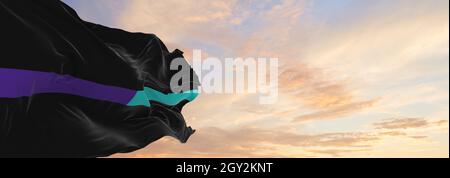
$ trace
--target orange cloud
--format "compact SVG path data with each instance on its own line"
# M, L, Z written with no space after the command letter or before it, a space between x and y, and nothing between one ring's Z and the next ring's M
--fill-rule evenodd
M247 57L246 56L278 57L283 65L280 76L280 90L283 97L276 106L263 106L249 104L247 95L220 96L202 96L185 109L187 118L198 131L185 146L171 139L164 139L134 154L120 156L153 157L312 157L320 156L374 155L398 155L409 150L412 156L424 149L423 155L433 155L437 148L441 156L448 148L448 120L432 121L419 118L402 118L367 124L372 127L353 128L343 133L309 134L300 129L315 121L333 120L370 110L371 114L383 114L383 118L404 114L392 103L401 102L398 107L406 107L411 103L428 101L420 104L430 105L430 103L441 106L447 111L444 118L448 118L448 106L429 99L429 95L414 95L418 88L417 83L404 80L425 76L429 78L437 78L435 71L448 75L448 68L437 61L440 55L448 56L448 8L428 9L427 2L411 1L415 8L394 7L398 10L393 13L377 7L348 25L344 20L345 29L332 28L328 29L318 22L309 27L302 17L305 12L305 1L286 0L264 12L250 12L248 8L249 2L239 6L237 1L212 1L208 0L192 1L182 0L156 1L132 0L130 6L119 21L119 25L129 30L151 32L161 36L163 40L182 48L198 41L212 45L231 55ZM244 25L247 20L261 21L257 29L246 29ZM437 135L445 139L432 137L432 130L437 128L444 130ZM385 149L386 145L400 151L396 153ZM388 92L380 90L387 86L392 86ZM252 31L244 34L240 29ZM346 125L336 126L344 130ZM442 1L448 7L448 0ZM443 98L439 92L436 98ZM280 129L288 127L293 130ZM391 93L391 97L384 96Z
M378 100L376 98L375 100L371 100L367 101L359 102L352 103L325 110L323 110L309 114L303 115L298 117L293 120L296 122L304 122L318 120L324 120L333 119L364 110L364 109L372 107Z
M351 151L352 149L359 150L362 148L370 148L370 143L379 139L374 135L363 133L328 133L322 134L304 135L278 130L268 130L252 128L244 128L231 130L209 127L211 128L201 128L191 140L185 145L181 145L175 140L166 138L151 146L144 151L136 153L148 157L243 157L282 157L299 156L281 152L282 149L291 147L297 149L294 154L302 154L307 157L312 157L313 148L320 148L323 150L333 150L332 155Z
M397 129L401 129L420 128L434 126L439 126L444 124L448 124L448 120L441 120L434 122L427 121L426 119L422 118L400 118L398 119L391 119L387 121L375 123L374 126L378 129L390 129L388 130Z
M417 133L407 133L401 128L418 128L425 129L435 127L445 123L445 120L423 122L423 119L397 119L399 120L387 121L389 130L385 131L377 129L364 132L337 132L310 134L300 134L294 131L288 131L282 128L265 129L248 127L244 127L236 129L224 129L216 127L210 127L200 128L187 144L180 144L175 139L165 138L151 145L146 149L137 152L132 154L118 154L113 157L168 157L172 158L185 157L293 157L347 157L351 155L358 157L366 157L368 153L375 152L379 152L379 146L386 142L397 139L401 140L406 144L413 144L418 141L421 141L423 145L432 144L426 141L431 138L427 135L417 135ZM385 124L375 123L372 125L377 128ZM430 150L426 148L425 152Z

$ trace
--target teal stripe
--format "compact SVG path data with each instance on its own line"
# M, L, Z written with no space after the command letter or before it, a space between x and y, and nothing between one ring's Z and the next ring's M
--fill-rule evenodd
M136 94L128 104L128 106L145 106L149 107L151 106L149 101L153 101L161 103L166 105L173 106L174 106L185 100L189 101L193 101L198 95L198 90L193 90L181 93L173 93L165 94L151 88L146 87L145 86L144 91L137 91Z
M143 106L150 107L150 103L149 100L146 95L144 91L137 91L135 95L127 105L130 106Z

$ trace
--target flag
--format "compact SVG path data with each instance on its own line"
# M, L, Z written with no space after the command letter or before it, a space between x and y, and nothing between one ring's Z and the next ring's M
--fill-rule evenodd
M171 77L179 71L170 70L171 60L183 58L183 53L179 50L170 52L161 40L153 34L133 33L83 21L74 10L59 0L0 0L0 157L101 157L119 153L128 153L145 147L149 144L165 136L172 136L184 144L195 130L187 126L181 113L183 106L197 97L198 79L191 67L192 77L188 88L184 87L182 92L172 92L170 85Z

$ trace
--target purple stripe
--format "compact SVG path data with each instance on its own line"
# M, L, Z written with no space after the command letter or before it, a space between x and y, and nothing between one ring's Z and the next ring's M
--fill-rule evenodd
M136 91L117 87L104 85L80 79L67 75L59 75L55 73L42 72L34 71L0 68L0 98L14 98L30 96L34 94L54 93L69 94L99 100L109 101L126 105L132 99L136 93Z

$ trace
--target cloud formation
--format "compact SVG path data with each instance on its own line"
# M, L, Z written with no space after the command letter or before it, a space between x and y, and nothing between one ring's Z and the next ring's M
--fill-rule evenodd
M430 124L427 120L420 118L405 118L401 119L395 119L388 121L376 123L374 125L379 129L400 129L419 128L431 125Z
M309 114L302 115L295 118L294 122L305 122L317 120L335 119L343 116L357 112L360 112L367 108L369 108L373 106L378 100L374 99L376 100L372 100L359 102L347 104L341 106L333 107L329 109L316 112Z
M187 121L198 130L187 145L182 145L171 139L166 138L136 153L115 156L122 157L368 157L448 157L448 131L449 47L448 0L404 0L392 1L388 0L344 1L335 2L308 0L168 0L164 1L150 0L129 0L120 8L107 8L108 14L120 14L112 20L115 26L131 31L156 33L172 48L184 49L187 58L192 58L191 49L203 49L205 56L226 57L276 57L280 59L280 100L274 105L262 106L257 104L254 95L245 94L221 95L204 95L184 109ZM100 13L96 11L82 12L90 16Z
M150 149L145 151L141 151L137 154L141 156L152 157L183 157L187 155L190 157L299 157L299 155L306 157L312 157L322 149L322 154L335 156L353 150L358 151L370 147L370 142L377 140L376 136L364 133L335 133L303 135L279 130L268 130L252 128L243 128L231 130L226 130L212 127L199 129L199 132L188 144L180 146L174 139L166 139L150 147ZM285 152L282 150L290 150Z

